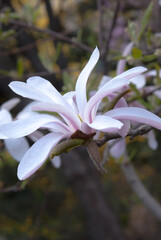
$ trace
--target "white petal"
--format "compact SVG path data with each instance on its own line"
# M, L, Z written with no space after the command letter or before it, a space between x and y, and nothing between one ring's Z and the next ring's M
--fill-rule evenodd
M36 114L32 114L28 117L27 118L14 121L8 124L1 125L0 128L0 132L6 136L12 138L17 138L25 136L30 134L45 124L49 122L54 122L55 120L56 119L52 116L45 114L40 114L34 113Z
M76 113L70 108L57 104L40 103L38 104L36 104L33 108L34 110L43 111L55 112L59 114L64 117L65 117L64 120L68 123L66 124L70 123L74 130L76 130L80 128L81 122ZM69 121L66 121L67 120Z
M112 156L113 157L116 159L118 159L125 154L126 149L126 145L125 138L122 138L118 140L113 140L109 141L109 144L113 144L112 145L110 148L110 153Z
M72 108L74 111L75 112L78 114L78 109L76 103L76 92L75 91L72 91L65 93L63 96L68 103Z
M146 82L145 76L140 74L130 79L130 82L134 84L135 84L136 88L139 89L145 86Z
M66 106L69 107L69 105L63 97L49 81L41 77L37 76L33 77L30 77L27 81L27 85L31 86L34 89L50 98L54 103L58 103Z
M120 108L114 109L106 113L106 116L109 116L115 118L119 120L124 120L129 119L127 120L135 121L141 123L146 124L153 127L158 129L161 130L161 118L154 114L144 109L139 108L135 107L128 107L124 108Z
M52 159L51 160L52 165L56 168L60 168L61 164L61 157L60 156L56 156Z
M27 98L32 99L34 100L43 102L44 101L48 102L52 102L52 99L41 92L40 92L36 89L35 89L31 86L25 83L17 81L14 81L10 83L9 86L13 91L19 95L24 97Z
M5 144L6 147L8 151L13 158L19 162L20 162L22 158L29 148L29 145L26 139L24 138L22 138L12 139L11 138L9 139L4 140Z
M117 81L110 81L97 91L95 95L91 97L86 105L84 113L84 120L89 123L93 121L94 115L92 118L92 110L95 105L106 96L109 94L118 90L129 83L128 82L126 79L117 79ZM95 113L96 111L98 109L95 109ZM106 86L105 88L103 87Z
M127 59L122 59L118 61L116 73L119 74L120 74L125 70L126 60ZM122 54L124 57L128 56L130 53L133 47L134 43L132 42L130 42L125 48Z
M10 112L5 109L1 109L3 110L0 110L0 125L11 122L12 121L12 117L10 113L8 113Z
M150 131L147 135L148 143L149 147L154 150L156 150L158 146L158 143L155 136L154 131Z
M85 108L87 101L86 91L86 87L87 81L89 76L96 64L99 58L99 51L97 47L96 47L91 56L88 62L80 74L77 80L76 85L76 96L77 106L79 110L79 114L82 118L83 116L84 108Z
M10 113L5 109L1 109L3 110L0 110L0 125L2 125L6 123L10 123L12 121L12 117ZM8 137L3 134L1 130L0 131L0 139L7 139Z
M119 129L124 125L119 121L110 117L99 115L100 116L96 116L94 120L91 124L89 122L88 125L92 128L98 130L100 130L104 132L109 131L107 132L112 131L113 131L117 129Z
M20 99L18 98L13 98L7 101L1 105L1 109L5 109L9 111L17 105L20 101Z
M48 157L52 149L61 139L65 138L65 135L61 133L50 133L40 139L34 144L32 146L27 152L24 156L20 163L18 167L18 178L21 180L23 180L27 178L33 174L41 167Z

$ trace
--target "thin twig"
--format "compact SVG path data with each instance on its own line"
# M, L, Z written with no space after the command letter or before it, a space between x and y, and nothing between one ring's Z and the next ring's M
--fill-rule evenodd
M61 41L66 42L76 47L78 47L86 51L91 53L92 51L92 49L86 45L82 43L77 42L66 36L61 33L59 33L49 29L45 29L34 26L35 25L28 24L25 22L17 20L9 19L8 21L9 23L17 25L22 27L28 29L35 31L52 36L52 37L60 40Z
M117 2L113 17L111 26L108 34L108 38L106 40L105 38L106 44L105 49L103 55L103 59L105 62L106 64L106 60L109 50L109 46L111 41L112 35L112 33L116 24L116 22L120 6L120 2L121 1L117 0Z
M102 4L102 0L97 0L97 6L99 13L99 28L98 35L99 47L102 53L103 49L103 15Z

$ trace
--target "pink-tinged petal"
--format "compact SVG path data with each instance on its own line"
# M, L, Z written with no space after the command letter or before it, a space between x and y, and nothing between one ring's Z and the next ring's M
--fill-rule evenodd
M94 129L103 131L104 132L108 132L120 129L123 125L120 121L117 120L110 117L99 115L98 117L97 115L92 123L88 123L89 126Z
M130 79L130 82L134 84L135 84L136 88L138 89L143 88L146 84L146 80L144 75L142 74L143 75L140 74L138 75L137 76Z
M123 87L128 85L130 79L147 70L146 68L142 67L135 67L131 69L126 71L112 79L108 82L101 88L97 91L95 95L91 97L86 105L84 113L84 117L85 121L90 122L92 122L92 115L91 113L94 106L95 105L96 105L98 101L102 100L103 98L109 94L114 92L117 91Z
M99 101L100 101L105 97L114 92L127 85L128 83L129 82L125 79L117 79L117 81L114 81L112 80L108 82L108 85L106 84L95 93L95 95L91 97L86 105L84 113L84 120L89 123L91 123L93 120L95 116L92 113L93 108L96 106L96 107L94 112L96 113ZM103 87L106 86L105 88Z
M71 132L71 130L67 125L60 121L58 122L54 122L53 124L53 122L45 124L43 127L43 128L47 128L51 131L58 132L66 133L70 133L73 132L73 128Z
M65 93L63 96L68 103L72 108L74 111L75 112L78 114L78 109L76 103L76 92L75 91L72 91Z
M98 88L99 89L102 87L108 82L112 79L112 77L105 75L104 75L101 80L99 85Z
M18 98L13 98L7 101L1 105L1 109L5 109L9 111L15 107L20 101L20 99Z
M123 127L119 130L117 132L121 135L119 136L125 137L129 131L130 129L130 121L128 120L122 120L121 122L123 123ZM128 107L128 105L125 99L122 97L117 103L115 106L115 108Z
M48 102L52 102L51 98L47 96L41 92L40 92L36 89L35 89L31 86L25 83L17 81L14 81L10 83L9 86L14 92L23 97L31 99L42 102L44 101Z
M122 59L118 61L117 67L116 71L117 75L122 73L125 69L126 61L126 59ZM123 56L125 57L129 55L133 47L134 43L132 42L130 42L125 48L122 55Z
M157 75L157 70L155 69L150 71L149 71L144 75L147 77L156 77ZM159 70L159 77L161 77L161 70Z
M58 103L64 105L68 107L70 107L69 105L63 97L49 81L41 77L37 76L33 77L30 77L27 81L27 85L28 85L34 89L50 98L54 103ZM42 102L44 102L43 99Z
M60 168L61 164L61 157L60 156L56 156L52 159L51 160L52 165L56 168Z
M147 135L148 144L149 146L152 150L156 150L158 146L158 143L155 136L154 131L150 131Z
M6 123L10 123L12 121L12 117L10 113L5 109L1 109L3 110L0 110L0 125L2 125ZM1 130L0 131L0 139L7 139L8 137L3 134Z
M73 128L73 130L76 130L80 128L81 122L77 115L71 108L66 108L68 107L64 106L58 104L40 103L38 104L36 104L33 108L34 110L41 111L55 112L61 115L67 123L68 124L70 124Z
M87 101L86 91L86 87L87 81L89 76L96 64L99 58L99 51L97 47L96 47L91 56L88 62L80 74L77 80L76 85L76 98L77 106L79 110L79 114L82 118L83 117L84 109L86 105Z
M106 113L106 117L107 116L118 119L119 120L129 120L137 122L144 124L146 124L153 127L158 129L161 130L161 118L154 114L144 109L139 108L135 107L127 107L125 108L119 108L111 110L110 111Z
M33 174L41 167L48 157L50 153L50 152L59 141L66 137L67 136L61 133L49 133L40 139L34 144L32 146L26 153L22 159L18 167L18 177L20 180L24 180L29 177Z
M36 131L32 133L29 135L27 136L34 142L35 142L39 140L40 138L44 136L44 134L38 130L36 130Z
M125 154L126 150L126 145L125 138L122 138L118 140L113 140L109 141L110 146L112 143L112 147L111 145L109 152L110 151L111 156L115 158L116 159L118 159Z
M21 138L13 139L9 138L11 139L6 139L4 140L5 144L6 147L8 151L13 158L19 162L20 162L25 153L27 152L30 146L29 145L26 139L25 138Z
M3 110L0 110L0 125L11 122L12 121L12 117L10 113L5 109L1 109Z
M36 114L32 114L26 118L14 121L10 123L6 124L0 126L0 132L6 136L12 138L17 138L25 136L30 134L47 123L56 121L56 117L55 119L53 116L45 114L40 114L34 113Z

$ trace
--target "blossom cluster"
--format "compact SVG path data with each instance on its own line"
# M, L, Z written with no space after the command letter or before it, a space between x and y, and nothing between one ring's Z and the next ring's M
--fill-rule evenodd
M98 132L109 133L114 132L119 133L121 137L125 137L129 131L131 121L133 121L149 125L157 129L161 129L161 118L143 108L128 106L128 105L124 97L120 95L121 92L125 92L130 88L130 84L133 78L145 72L147 69L141 66L133 68L119 74L108 81L102 86L88 99L87 98L86 87L88 79L99 58L99 49L96 47L89 60L77 79L75 90L61 95L50 82L38 76L29 78L26 83L17 81L10 82L9 86L14 92L23 97L31 99L33 101L29 108L31 110L22 113L14 121L10 120L5 122L1 119L0 130L0 138L11 141L20 141L17 139L24 139L25 136L31 136L39 129L47 130L48 133L36 139L34 144L30 147L27 144L21 155L21 159L18 168L18 179L23 180L29 177L37 171L43 164L49 156L54 147L64 140L74 138L87 140L93 136ZM101 102L106 97L108 100L108 105L105 112L101 114L98 110ZM110 103L114 105L111 107Z

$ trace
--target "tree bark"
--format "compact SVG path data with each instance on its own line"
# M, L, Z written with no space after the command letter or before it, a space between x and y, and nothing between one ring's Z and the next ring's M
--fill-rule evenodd
M76 194L82 205L86 216L87 233L90 240L125 240L126 238L123 233L116 217L108 202L101 184L99 172L95 168L90 159L85 148L81 147L71 151L67 154L62 154L62 159L63 171L71 187Z

